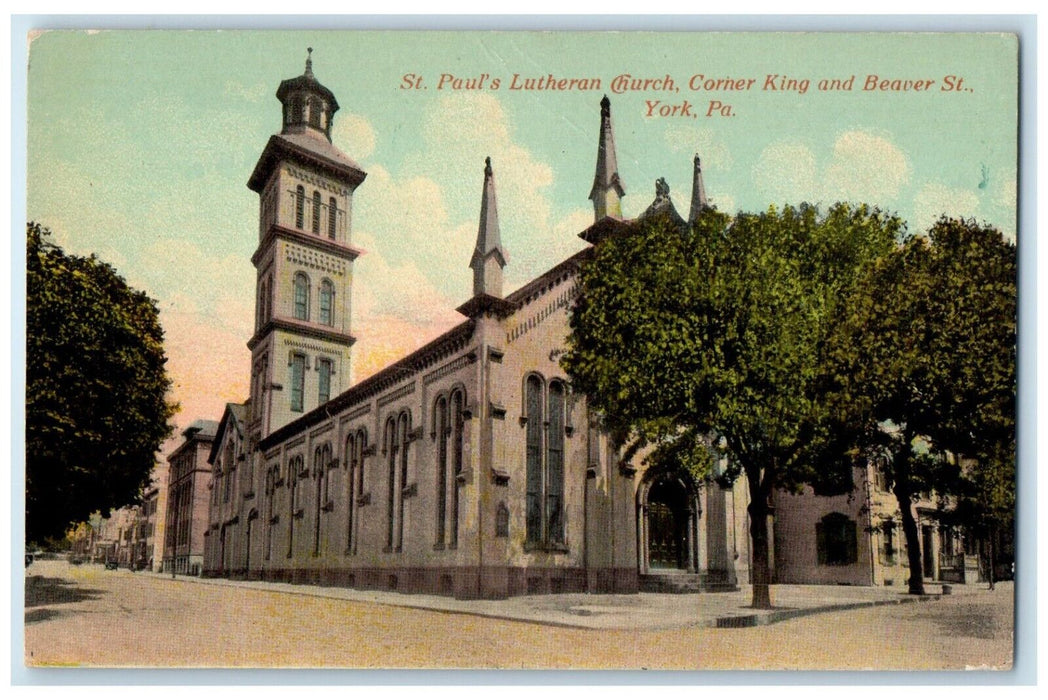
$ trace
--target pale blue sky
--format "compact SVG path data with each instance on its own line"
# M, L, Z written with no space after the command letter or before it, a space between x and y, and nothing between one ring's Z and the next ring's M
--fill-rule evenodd
M244 186L267 137L281 126L276 85L302 72L307 46L313 46L314 73L339 99L333 141L370 173L355 198L354 242L369 252L356 263L354 330L358 379L457 321L453 308L471 292L467 266L477 225L484 156L491 156L495 168L508 287L516 287L582 246L575 234L593 218L588 196L595 162L600 97L610 92L626 216L638 215L653 198L655 178L666 177L679 210L687 211L693 153L701 153L709 197L724 210L758 210L784 202L860 200L897 212L920 231L942 212L986 220L1014 237L1017 146L1017 41L1006 35L913 34L387 33L112 31L44 34L31 45L28 90L28 217L52 228L70 252L97 253L160 301L183 426L197 417L218 418L223 404L246 396L254 280L249 258L257 242L257 196ZM509 91L514 72L523 76L596 77L605 83L597 92ZM639 77L673 76L680 92L611 94L610 81L623 72ZM501 90L457 91L435 89L441 73L502 78ZM889 79L935 79L929 91L899 93L863 91L870 73ZM688 89L688 80L697 76L756 79L750 91L712 93ZM646 99L691 104L697 118L647 118ZM762 90L767 75L812 80L806 94ZM816 81L856 76L851 92L819 92ZM735 117L704 116L711 99L732 105ZM405 73L423 75L427 90L401 90ZM963 76L962 91L942 92L945 76Z

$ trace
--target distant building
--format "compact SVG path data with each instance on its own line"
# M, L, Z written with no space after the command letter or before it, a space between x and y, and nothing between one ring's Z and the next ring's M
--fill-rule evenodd
M169 466L167 496L167 506L163 555L163 571L181 574L198 575L202 568L204 553L204 534L207 529L208 489L210 478L210 468L207 461L218 424L209 420L196 420L183 433L184 441L168 457Z

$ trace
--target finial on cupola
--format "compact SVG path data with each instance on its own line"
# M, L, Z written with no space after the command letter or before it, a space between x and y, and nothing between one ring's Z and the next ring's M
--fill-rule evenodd
M314 77L312 69L312 62L311 55L313 50L312 47L307 47L307 57L305 65L305 70L304 75L310 77Z

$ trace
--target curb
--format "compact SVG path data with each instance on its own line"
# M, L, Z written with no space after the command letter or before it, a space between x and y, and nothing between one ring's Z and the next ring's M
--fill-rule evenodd
M711 626L717 628L742 628L768 625L787 620L816 614L890 605L900 605L915 602L922 602L941 599L941 594L927 594L894 600L868 601L830 605L810 608L775 611L738 616L729 616L716 618Z
M896 599L852 602L810 607L776 610L747 614L721 616L695 622L650 627L618 624L603 626L586 625L569 621L544 619L528 616L480 610L471 610L440 606L407 600L399 601L372 600L325 593L325 587L303 589L297 587L291 590L267 586L265 581L257 586L239 586L240 582L227 579L184 576L172 579L162 573L145 572L159 579L178 580L207 585L249 588L255 590L337 600L353 603L368 604L419 610L452 615L459 614L489 619L560 628L598 631L605 630L624 630L647 631L688 628L738 629L764 626L811 615L889 605L897 605L940 600L943 594L930 594L902 597Z

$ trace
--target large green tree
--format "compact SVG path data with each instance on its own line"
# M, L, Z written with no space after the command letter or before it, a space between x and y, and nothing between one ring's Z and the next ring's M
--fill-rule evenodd
M162 331L155 302L143 293L130 288L111 266L93 257L69 256L49 240L50 231L32 222L27 227L26 412L26 539L31 542L62 536L69 525L86 519L92 512L126 505L136 500L149 479L160 444L172 432L169 423L175 408L165 397L171 383L166 373Z
M862 417L857 446L876 461L899 504L908 553L910 593L923 593L923 575L919 535L912 504L923 494L961 498L960 520L977 532L989 530L1014 504L1016 289L1015 247L996 230L970 221L942 218L925 236L913 235L870 268L848 301L848 314L829 344L835 382L830 404L848 405Z
M692 227L682 227L667 218L653 217L599 243L580 273L580 291L573 311L568 351L563 362L577 389L604 414L613 435L625 445L654 444L653 456L689 460L701 470L704 443L714 438L728 454L730 466L722 481L743 475L748 485L754 607L771 607L768 528L769 499L775 489L815 485L823 492L841 492L851 487L852 456L849 452L851 417L823 400L827 386L824 362L826 342L842 313L842 303L864 267L894 246L902 222L877 210L838 204L823 215L811 205L732 217L707 210Z

